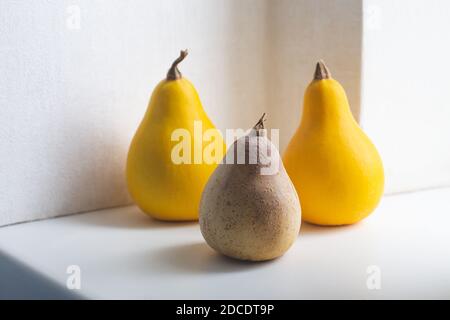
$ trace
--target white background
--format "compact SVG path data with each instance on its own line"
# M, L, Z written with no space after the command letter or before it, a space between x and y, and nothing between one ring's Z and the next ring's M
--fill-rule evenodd
M365 2L362 84L363 99L361 119L362 125L376 144L382 156L386 171L386 192L410 191L425 188L450 186L450 83L449 79L450 69L450 2L438 0L427 1L421 0L405 1L371 0Z
M310 81L316 60L322 58L327 62L333 74L345 87L354 113L380 150L386 167L388 193L450 184L449 111L450 92L446 74L450 71L448 38L450 5L443 1L408 1L407 9L400 1L285 0L281 1L262 0L116 1L14 1L2 0L0 8L0 225L130 203L124 180L125 157L130 140L145 110L152 89L161 80L180 49L188 48L191 54L179 69L196 85L208 115L219 128L250 127L265 110L269 115L268 127L280 129L280 149L284 148L299 122L304 89ZM77 9L81 23L77 29Z

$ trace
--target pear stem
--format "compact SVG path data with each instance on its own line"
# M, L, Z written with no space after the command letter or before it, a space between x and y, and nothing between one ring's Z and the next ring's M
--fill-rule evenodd
M331 74L329 70L325 64L323 60L319 60L321 61L317 62L315 71L314 76L314 80L318 80L329 79L331 78Z
M264 121L268 120L264 117L266 117L266 113L263 113L262 117L260 118L253 128L255 130L260 130L264 129Z
M186 50L181 50L180 53L179 57L173 62L169 70L168 71L166 79L169 80L177 80L183 77L182 76L182 75L178 68L178 64L184 60L188 53L188 52L187 48Z

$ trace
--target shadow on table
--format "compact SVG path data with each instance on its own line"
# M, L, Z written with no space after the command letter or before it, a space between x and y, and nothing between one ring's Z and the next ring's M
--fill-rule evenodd
M333 226L323 226L312 224L302 221L302 225L301 226L299 235L301 236L320 235L340 233L345 232L359 228L362 223L362 222L353 225Z
M161 270L158 271L173 273L173 272L182 273L186 272L195 274L240 272L245 271L252 270L266 266L273 261L260 262L243 261L229 258L218 253L213 250L205 243L201 242L162 248L152 254L149 264L151 264Z
M161 229L191 226L199 223L195 221L189 222L168 222L155 219L145 214L136 206L127 206L125 207L121 207L109 209L105 209L94 213L80 214L74 219L77 223L101 227L112 228L137 229Z
M7 299L22 299L26 300L30 299L37 300L55 299L62 300L74 300L82 299L82 297L67 289L55 283L46 277L29 268L20 262L6 254L0 251L0 300Z

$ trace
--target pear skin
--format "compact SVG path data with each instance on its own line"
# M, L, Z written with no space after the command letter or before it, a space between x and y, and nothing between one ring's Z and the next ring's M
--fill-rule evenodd
M166 79L160 82L154 90L144 117L137 131L134 136L129 149L126 170L128 189L133 199L143 212L153 217L161 220L176 221L197 220L199 203L204 186L220 160L226 147L219 131L216 130L203 108L196 90L191 82L182 76L177 66L187 55L187 51L181 51L180 56L174 62L168 72ZM189 139L189 147L184 150L192 155L190 163L174 163L173 152L178 142L173 140L173 133L181 131L188 134L191 139L195 137L195 123L201 126L201 135L212 129L215 133L215 143L219 146L217 154L217 161L195 163L193 159L195 151L194 147L195 143ZM208 144L204 140L200 141L201 152Z
M284 154L283 160L287 171L296 188L302 204L302 216L304 221L319 225L344 225L356 223L369 215L377 206L382 196L384 187L384 177L383 164L376 148L357 123L352 115L344 89L331 75L324 63L320 61L317 65L313 80L306 90L304 98L304 108L300 125L291 140Z
M210 247L227 256L241 260L262 261L276 258L284 254L297 238L299 231L301 219L301 212L299 200L296 191L283 166L277 149L266 137L262 118L249 134L237 140L229 149L223 163L218 166L209 180L202 195L200 206L200 227L203 236ZM245 150L245 163L239 163L239 150ZM274 167L275 171L267 170L269 165ZM225 159L234 158L231 163Z

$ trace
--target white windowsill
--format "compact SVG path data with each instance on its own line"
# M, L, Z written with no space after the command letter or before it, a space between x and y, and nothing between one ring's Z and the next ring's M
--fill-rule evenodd
M135 206L111 209L0 228L0 260L7 256L21 266L19 280L0 272L0 296L8 296L5 287L15 287L16 294L47 282L57 290L46 295L58 297L57 289L66 294L67 265L78 265L81 269L81 290L74 292L84 298L212 299L266 299L337 298L450 298L450 189L437 189L406 194L384 197L380 206L368 219L354 226L331 228L323 228L303 224L299 238L286 255L279 259L264 263L246 263L232 260L218 255L205 244L196 223L162 223L146 217ZM377 265L381 272L381 290L367 289L367 267ZM27 277L27 271L34 276Z

